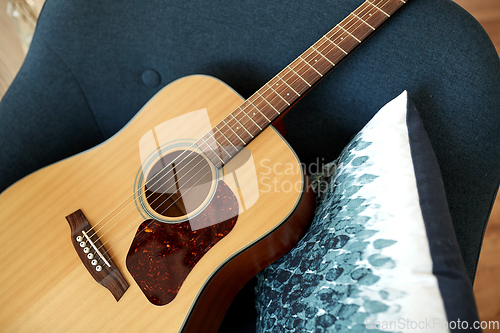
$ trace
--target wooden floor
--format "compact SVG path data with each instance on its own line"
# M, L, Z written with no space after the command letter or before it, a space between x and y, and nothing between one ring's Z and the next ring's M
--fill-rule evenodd
M496 202L492 212L486 232L484 240L475 282L474 290L481 320L488 321L500 321L500 260L497 255L500 254L500 198L497 196ZM497 52L500 52L500 0L454 0L475 17L479 21L490 37L495 45ZM493 330L484 330L484 332L493 332Z

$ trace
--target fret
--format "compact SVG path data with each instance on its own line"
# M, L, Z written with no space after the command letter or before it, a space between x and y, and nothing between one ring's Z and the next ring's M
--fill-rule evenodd
M344 27L357 37L357 39L363 40L374 31L370 28L370 27L365 24L364 24L359 20L354 17L356 16L352 16L353 18L352 20L346 23Z
M205 137L201 137L202 142L198 141L197 143L200 148L205 155L209 158L216 167L220 167L224 165L224 161L215 150L211 147L210 146L204 138ZM203 150L202 145L206 145L208 149L204 149Z
M270 105L275 112L279 115L280 115L280 112L265 98L258 92L260 91L255 92L269 105ZM287 104L289 105L288 102Z
M225 153L227 156L232 157L219 143L215 138L214 136L214 132L213 131L204 136L202 138L205 143L216 156L222 161L224 161L224 157L223 153ZM215 151L213 147L214 145L217 149ZM212 143L208 142L212 140ZM218 154L217 151L218 150Z
M369 27L374 31L375 31L375 28L373 27L368 23L364 20L354 13L352 13L353 15L354 16L359 20L365 24Z
M331 61L321 52L317 50L314 46L315 45L311 46L311 49L318 53L320 55L332 65L332 67L336 65Z
M302 56L299 56L300 59L308 65L309 65L310 69L311 68L322 77L323 76L319 71L314 68L310 62L305 60L305 59L302 58Z
M328 67L328 71L329 70L338 63L345 57L345 53L338 47L332 44L332 42L323 36L323 37L318 40L311 48L315 49L329 60L333 65L332 67Z
M312 65L312 66L320 75L320 77L324 76L333 67L331 61L325 59L324 55L312 46L301 55L302 59Z
M254 103L250 100L250 97L247 101L263 116L266 120L266 121L270 123L271 121L260 109L256 107ZM255 115L255 113L252 114Z
M230 142L227 136L223 135L222 131L216 126L212 134L207 141L210 145L212 140L213 141L212 145L216 144L220 152L220 156L224 164L231 160L242 148L242 146L236 146Z
M257 124L261 130L266 127L269 123L269 121L263 117L262 113L253 105L249 99L247 99L243 104L244 106L242 107L249 118Z
M259 134L262 129L254 122L253 122L241 108L237 108L236 110L232 112L233 116L238 119L238 120L251 134L254 137Z
M241 106L238 108L244 113L246 117L250 119L255 125L256 126L260 129L258 130L262 130L262 129L249 115L245 112Z
M230 114L232 117L241 127L242 128L252 137L250 138L254 138L254 136L247 130L245 126L243 126L239 120L233 115L234 112Z
M290 103L280 94L275 90L270 88L268 84L266 85L256 92L261 99L265 100L266 104L268 104L276 112L269 111L271 112L267 113L269 119L274 119L276 113L280 114L286 109L290 106ZM266 112L270 108L266 107Z
M310 84L301 76L294 70L289 66L285 67L288 68L290 70L303 81L310 87L311 87L311 84Z
M275 91L275 95L276 94L288 105L290 105L290 103L279 93L270 85L268 84L266 84L274 93ZM275 84L278 85L278 83Z
M237 136L247 144L252 140L252 135L249 135L249 132L244 128L242 129L240 124L237 122L232 114L230 114L231 116L226 117L224 120L227 126L228 126L232 129L231 130L235 132Z
M352 37L359 43L361 43L361 42L358 38L357 39L354 35L344 28L339 24L340 25L336 25L346 32Z
M236 133L232 127L227 124L225 120L222 120L222 121L225 125L227 127L232 131L241 143L243 143L243 145L244 147L247 143Z
M357 8L353 13L359 17L363 18L364 21L371 26L375 28L378 28L387 18L387 16L383 13L375 8L376 7L371 6L368 4L363 4L363 5Z
M275 76L278 78L280 78L278 79L285 83L285 85L291 89L297 96L298 97L300 97L300 94L292 87L284 80L278 75ZM276 85L278 84L277 82Z
M338 26L333 29L326 35L330 40L335 41L337 45L339 45L342 49L348 53L350 52L360 44L357 41L350 37L351 36L342 30L337 28Z
M329 72L333 67L333 63L328 59L319 51L312 46L308 50L303 53L302 59L310 64L313 64L314 69L319 73L321 77L325 74Z
M197 143L198 146L202 152L206 154L210 153L218 157L222 161L218 155L208 144L204 138L203 136ZM202 145L203 145L207 146L208 150L207 149L202 147ZM211 159L210 156L209 158ZM200 141L201 139L201 143Z
M346 55L349 53L346 51L330 39L328 36L324 35L323 37L326 39L336 47L339 49Z
M287 67L282 71L278 75L283 81L288 83L299 95L300 96L310 88L310 85L293 71Z
M310 67L313 67L305 61L299 56L299 57L294 60L289 66L289 68L293 68L295 71L297 73L308 83L309 87L310 87L321 78L321 76L318 72L318 71Z
M234 145L224 134L217 126L213 128L217 131L213 131L213 136L212 136L220 148L231 158L233 157L231 153L229 153L228 149L231 150L231 146L234 148L235 152L238 152L238 149ZM231 145L226 145L225 144L224 146L223 141L225 141ZM218 134L218 139L217 137Z
M400 0L390 0L386 1L382 1L382 4L378 6L383 10L390 15L396 12L403 4Z
M405 0L367 0L292 62L218 124L214 127L213 132L202 137L197 143L211 161L217 166L223 166L228 161L274 120L284 112L316 83L380 26L407 1Z
M370 4L378 10L380 11L388 17L390 17L390 15L374 4L368 0L365 1Z

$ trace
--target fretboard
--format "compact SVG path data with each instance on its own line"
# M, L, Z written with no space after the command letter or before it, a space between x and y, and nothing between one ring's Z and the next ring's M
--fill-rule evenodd
M408 0L367 0L348 16L327 33L256 92L196 143L214 164L219 168L223 166L277 118L284 113L349 54L377 29Z

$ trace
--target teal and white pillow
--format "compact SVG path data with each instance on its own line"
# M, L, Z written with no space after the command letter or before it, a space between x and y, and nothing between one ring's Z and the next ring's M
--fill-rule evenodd
M307 234L289 253L259 274L256 290L258 319L257 332L373 332L377 330L395 332L448 332L467 324L469 330L478 318L471 286L466 273L454 233L437 162L418 114L404 92L379 111L348 145L336 162L336 171L327 181L326 191L321 198L314 220Z

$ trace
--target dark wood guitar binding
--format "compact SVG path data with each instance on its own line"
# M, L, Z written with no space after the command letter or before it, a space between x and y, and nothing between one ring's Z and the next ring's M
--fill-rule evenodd
M89 236L95 246L101 249L100 252L109 265L109 267L97 254L94 259L98 261L98 265L92 265L92 260L87 257L87 253L83 252L85 247L81 247L80 242L76 240L78 236L83 236L82 230L87 233L90 229L90 224L81 210L78 210L66 217L71 229L71 239L76 251L82 262L94 279L101 285L108 289L113 295L118 302L129 286L121 273L107 253L100 240L95 237L95 231L91 230L88 236ZM95 253L95 250L91 246L85 246L92 250L91 253ZM95 270L97 266L103 268L99 271Z

